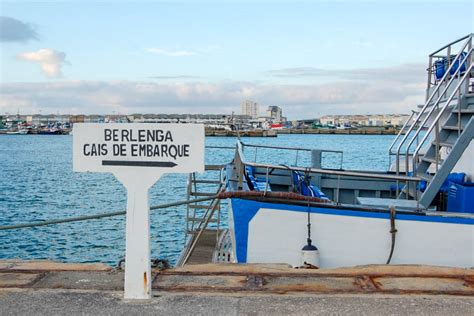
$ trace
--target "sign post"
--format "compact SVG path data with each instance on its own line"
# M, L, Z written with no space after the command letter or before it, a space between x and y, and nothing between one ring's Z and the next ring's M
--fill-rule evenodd
M100 124L86 123L74 125L73 136L73 170L80 172L112 172L127 190L126 233L125 274L124 295L125 299L151 299L150 228L150 213L148 201L148 190L164 173L181 173L204 172L204 126L193 124L140 124L134 123Z

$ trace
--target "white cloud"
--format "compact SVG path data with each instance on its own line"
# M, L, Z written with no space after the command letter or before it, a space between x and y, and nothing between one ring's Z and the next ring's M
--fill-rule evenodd
M199 76L189 75L158 75L156 76L152 76L148 77L149 79L168 80L175 80L192 79L196 79L200 78Z
M196 52L188 51L185 50L171 51L160 48L150 48L146 51L153 53L167 56L174 57L183 57L196 55Z
M387 68L340 70L331 71L314 68L298 68L284 69L267 72L270 76L279 78L280 83L268 82L224 81L219 82L187 81L176 83L168 81L65 81L34 83L8 83L0 84L0 113L7 112L36 113L57 113L110 113L114 112L127 113L216 113L229 114L233 111L239 112L241 100L248 99L257 101L264 107L268 105L278 105L283 107L284 114L291 119L300 118L312 118L325 114L404 113L408 113L424 100L426 84L424 65L400 65ZM326 83L304 83L300 80L308 77L322 77ZM299 79L294 83L293 78Z
M309 67L301 67L277 69L264 72L264 74L273 77L289 79L307 78L312 77L329 78L346 80L371 81L396 81L404 84L408 82L418 82L423 81L426 75L425 69L427 65L413 63L411 64L404 64L396 66L379 68L367 68L345 69L328 69Z
M66 54L49 48L40 49L35 52L28 52L22 53L17 56L20 60L35 62L40 64L42 72L49 77L57 77L61 76L61 67L68 62L64 59L66 58Z
M215 83L201 82L171 83L116 81L65 81L50 83L12 83L0 85L1 96L0 101L0 113L5 112L38 113L54 113L58 111L62 113L110 113L114 112L127 113L202 113L230 114L233 110L238 112L241 100L250 99L257 101L263 105L278 105L283 107L284 114L291 119L300 118L313 118L323 114L390 113L407 113L424 99L424 82L392 84L393 82L380 80L366 82L347 81L322 84L280 84L228 81Z

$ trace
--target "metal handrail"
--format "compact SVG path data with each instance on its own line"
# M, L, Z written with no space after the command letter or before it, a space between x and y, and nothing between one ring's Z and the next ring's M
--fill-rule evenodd
M256 163L257 159L257 152L258 148L278 149L283 150L289 150L296 151L296 157L295 166L298 165L298 157L299 151L302 151L311 152L315 150L319 151L322 153L336 153L341 155L340 164L340 169L342 169L343 162L344 158L344 152L340 150L324 149L313 149L301 147L293 147L279 146L265 145L251 144L247 144L241 141L240 141L243 146L246 147L250 147L255 148L255 156L254 160Z
M431 109L423 120L412 139L410 140L407 146L406 151L405 167L408 172L409 161L408 160L409 150L414 141L418 136L426 123L439 104L444 95L448 89L454 81L456 77L460 72L461 66L467 59L471 54L474 48L471 48L459 64L458 68L456 70L452 76L450 80L445 86L441 94L431 108ZM429 129L431 131L438 122L437 121L432 123ZM443 108L443 109L447 107L452 100L452 98L450 98ZM454 90L456 93L460 86L459 83ZM447 72L449 73L454 61L449 68ZM467 70L465 76L470 73Z
M286 170L304 172L324 174L344 176L381 179L399 181L408 181L419 182L423 179L417 177L394 175L382 174L378 174L365 172L351 171L347 171L327 169L312 168L302 167L293 167L281 165L276 165L255 163L246 161L242 149L243 143L242 145L238 140L237 145L237 154L240 161L242 165L256 167L266 168L280 170Z
M199 227L195 230L198 231L197 235L193 238L190 241L189 247L185 248L185 253L178 263L178 266L184 266L187 262L191 256L195 249L199 240L207 227L218 206L220 202L219 193L224 192L225 188L222 183L221 183L205 213L202 219L199 223Z
M427 139L429 136L431 132L438 122L444 113L447 108L448 108L449 104L457 93L461 86L469 75L471 70L474 68L474 64L471 64L460 81L459 82L456 87L453 91L448 99L448 100L436 117L419 144L416 148L413 154L413 159L412 163L413 169L413 173L415 176L416 172L415 167L417 159L418 159L418 154L424 143ZM429 115L431 115L433 111L430 111Z
M416 118L414 123L410 127L402 139L397 148L396 157L396 174L399 175L400 170L400 151L403 145L413 130L415 126L420 120L426 109L427 109L435 95L440 89L441 85L437 85L435 89L431 94L425 103L423 107L419 112ZM469 40L465 42L453 61L448 68L440 81L445 81L455 63L459 58L467 46L471 42L472 36L471 34L463 38L469 38ZM446 92L447 88L452 81L454 77L453 76L446 86L441 96ZM407 159L408 157L408 152L410 147L408 146L406 154ZM461 62L457 70L461 69ZM440 98L439 98L437 102L435 103L439 103ZM416 139L414 137L412 140ZM408 172L408 170L405 171Z
M447 44L441 48L437 50L429 55L430 57L434 57L434 55L443 50L451 46L468 38L473 37L474 37L474 33L471 33L467 35L452 42L448 44Z
M403 131L406 127L411 121L415 113L417 113L416 111L412 110L412 112L410 116L407 120L403 125L396 137L392 142L389 147L389 155L395 154L392 151L393 147L400 137L402 135Z
M256 147L261 148L280 149L286 150L303 151L311 151L315 149L306 148L302 147L290 147L278 146L262 145L252 144L248 144L241 142L244 147ZM323 149L317 149L325 152L331 152L338 153L342 153L344 152L339 150Z

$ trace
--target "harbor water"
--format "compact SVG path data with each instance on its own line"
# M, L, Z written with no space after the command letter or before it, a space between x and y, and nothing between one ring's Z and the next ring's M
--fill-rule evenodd
M126 193L124 188L111 174L99 173L76 173L72 171L72 136L0 135L0 226L42 221L121 210L126 209ZM101 262L114 265L124 256L125 238L125 216L13 230L0 231L0 259L48 259L67 262ZM346 169L365 170L387 170L389 162L387 148L395 136L391 135L280 135L276 138L243 138L244 143L266 145L338 150L344 151L342 167ZM152 258L168 259L174 265L185 243L185 222L186 206L154 210L151 215L151 230ZM186 199L186 175L167 174L149 191L151 205ZM258 149L257 156L254 148L247 148L249 159L256 156L258 162L292 165L296 164L296 152L284 150ZM206 152L206 164L216 164L230 162L233 156L233 150L208 148ZM231 137L207 137L206 144L212 146L235 146L236 139ZM323 154L323 167L340 167L340 156L336 153ZM310 156L308 152L299 152L297 163L301 166L310 166ZM224 211L223 220L225 226L226 218Z

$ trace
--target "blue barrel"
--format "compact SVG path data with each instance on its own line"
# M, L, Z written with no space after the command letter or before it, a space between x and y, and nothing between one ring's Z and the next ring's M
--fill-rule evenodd
M446 61L445 59L442 59L435 61L435 76L437 80L441 80L445 73L445 67Z
M450 71L450 74L453 75L457 70L459 66L460 61L462 61L465 57L467 55L466 52L464 52L460 54L459 59L454 62L452 67ZM460 72L461 74L465 72L466 70L466 61L464 61L461 66ZM450 57L453 59L457 56L456 55L454 55ZM467 58L466 59L467 61Z

